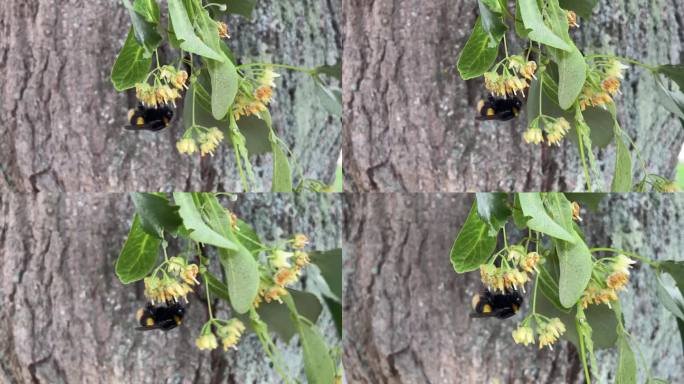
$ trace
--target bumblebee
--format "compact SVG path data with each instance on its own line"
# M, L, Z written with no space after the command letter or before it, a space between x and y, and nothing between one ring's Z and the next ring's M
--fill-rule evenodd
M146 107L141 104L134 109L129 110L128 114L128 118L130 125L125 128L129 130L141 130L158 131L167 127L170 123L174 114L172 109L165 105L154 108Z
M522 105L522 102L517 98L496 98L489 94L487 101L483 100L480 100L477 107L479 114L476 118L478 120L492 120L507 121L519 116Z
M488 290L485 290L481 293L473 296L472 303L473 313L469 316L474 317L495 317L501 319L505 319L513 316L518 312L523 302L523 297L516 291L500 293L493 293Z
M182 322L183 317L185 313L185 307L179 303L169 303L167 302L165 306L155 306L149 302L145 308L140 308L137 312L136 316L141 326L136 328L138 330L149 330L160 329L164 331L170 330L179 326Z

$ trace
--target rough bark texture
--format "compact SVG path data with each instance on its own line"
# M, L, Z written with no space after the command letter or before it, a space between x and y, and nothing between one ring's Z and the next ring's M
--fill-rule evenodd
M565 341L551 351L515 345L510 334L522 316L503 321L492 319L473 319L469 317L471 295L480 288L478 272L456 275L448 257L454 239L469 210L473 196L461 194L404 195L392 194L346 195L344 238L345 259L344 336L346 374L352 383L582 383L581 364L575 348ZM684 195L613 195L602 203L598 213L584 212L583 228L590 246L613 246L632 250L650 258L684 260L681 256ZM632 273L629 290L621 295L627 328L637 339L654 375L679 383L684 372L681 364L682 346L674 318L656 301L653 270L644 267ZM597 383L614 382L616 362L614 349L599 352ZM641 367L637 383L645 382Z
M177 154L175 143L182 133L180 119L168 129L158 133L124 131L127 110L136 103L132 94L117 94L109 80L110 71L130 24L127 13L119 1L6 0L0 4L0 134L0 190L36 191L101 191L122 192L134 190L210 190L237 191L241 189L231 150L220 149L213 158L188 157ZM259 0L253 22L237 18L229 20L232 41L228 45L246 62L252 59L312 67L337 62L341 49L339 26L340 0ZM314 83L302 73L283 72L272 109L275 129L294 151L307 177L332 182L340 149L340 121L330 117L317 100ZM270 155L252 156L259 186L265 190L269 189L273 163Z
M585 188L577 147L567 141L558 148L527 145L521 139L526 126L525 117L509 123L475 121L475 105L485 92L481 80L462 82L456 69L457 58L469 35L477 15L477 2L473 0L396 1L392 0L348 0L343 4L345 44L343 58L344 144L347 189L355 191L492 191L552 190L567 191ZM654 64L681 62L684 37L684 2L668 0L629 0L613 1L601 0L591 20L581 20L581 29L574 35L578 46L586 53L612 53ZM650 172L673 178L677 156L684 140L681 123L658 104L654 82L646 70L629 69L618 98L619 121L641 150ZM612 145L597 154L604 184L610 186L616 148ZM643 173L635 169L635 176Z
M271 366L256 337L251 335L242 340L237 351L200 352L193 344L200 327L207 318L206 307L193 296L184 326L167 333L135 331L135 310L144 302L141 283L124 287L114 274L114 264L129 228L134 209L126 194L42 194L0 194L0 382L8 384L21 383L278 383L283 382ZM254 225L265 241L296 232L311 233L315 249L339 248L340 239L341 199L332 195L254 195L241 196L238 201L229 205L238 215ZM303 371L300 349L297 336L288 344L278 343L292 375L302 379ZM329 316L326 311L319 322L330 345L339 341Z

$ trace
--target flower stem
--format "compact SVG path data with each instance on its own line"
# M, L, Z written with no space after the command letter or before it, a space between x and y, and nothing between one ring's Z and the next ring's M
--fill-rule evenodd
M579 321L575 318L575 323L578 335L579 342L580 346L580 351L582 363L587 384L591 384L591 378L588 367L584 342L584 335L580 328Z
M625 251L620 249L610 248L604 247L606 248L591 248L589 252L609 252L621 254L638 259L639 260L646 263L652 267L657 268L659 267L659 263L647 258L632 252Z
M585 59L604 58L612 58L621 61L640 66L652 72L657 72L658 68L641 62L636 60L624 57L605 54L592 54L594 55L589 55L585 57Z
M209 289L209 285L206 276L202 275L204 280L206 293L207 299L207 304L210 321L214 321L213 313L212 312L210 294Z
M312 75L315 70L302 67L295 66L284 64L274 64L252 63L248 63L237 66L237 69L241 69L245 68L263 66L270 67L287 69L295 71L303 72Z

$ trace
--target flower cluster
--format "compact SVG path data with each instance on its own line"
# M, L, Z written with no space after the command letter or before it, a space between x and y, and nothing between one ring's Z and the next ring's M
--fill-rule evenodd
M615 59L610 59L606 61L597 61L591 68L588 74L587 79L579 99L580 106L583 111L588 107L604 107L608 104L613 103L613 97L620 92L619 90L623 76L623 72L627 67L619 61Z
M535 252L527 252L523 246L519 245L514 245L507 249L506 260L499 268L492 263L480 265L480 273L483 284L491 290L496 290L504 292L512 289L517 290L519 286L524 292L524 286L530 279L527 273L532 273L537 270L536 267L540 260L540 255Z
M260 116L260 112L265 112L272 99L275 86L276 88L275 79L280 76L270 68L267 67L262 70L254 70L251 75L245 77L245 83L243 83L232 107L232 112L234 116L235 120L239 120L242 116L248 116L253 115Z
M552 349L552 346L557 340L566 330L565 326L559 318L554 318L545 320L539 315L532 315L535 316L537 327L537 331L539 338L539 350L546 346ZM535 332L529 325L525 325L527 321L524 321L521 325L512 332L512 336L516 344L522 344L526 346L535 343Z
M617 292L626 289L629 279L631 265L636 262L624 255L621 254L615 257L601 259L595 267L590 281L581 299L581 304L583 308L587 308L591 304L599 305L600 304L605 304L609 306L618 299Z
M526 61L522 56L514 55L504 59L504 63L507 59L508 65L502 66L502 72L498 73L498 66L491 71L484 73L485 85L492 95L506 97L519 94L518 92L523 93L529 86L528 80L536 79L535 74L537 67L536 61Z
M222 131L215 127L209 128L198 126L193 126L187 130L182 137L176 144L177 149L179 153L191 155L192 154L199 151L200 155L204 156L209 153L212 157L216 149L223 139L224 135Z
M565 11L567 12L566 15L568 24L570 28L579 28L579 24L577 22L577 14L573 11Z
M234 318L226 321L215 319L210 320L203 328L201 335L195 341L197 347L201 350L212 350L218 348L218 340L219 338L225 352L230 348L237 349L236 346L245 330L244 324L239 320ZM216 327L215 334L212 330L212 326Z
M172 300L176 301L182 297L187 303L187 295L193 290L192 286L200 284L196 277L199 271L199 267L195 264L189 264L186 259L179 257L172 257L158 268L156 272L144 279L145 288L144 293L147 298L153 303L158 302L167 302ZM162 277L157 276L161 273Z
M218 22L217 25L219 37L222 39L229 39L230 35L227 24L223 22Z
M271 268L271 274L263 273L260 284L259 294L254 304L257 308L262 299L267 303L274 301L282 302L281 298L289 293L285 288L299 281L302 269L310 263L310 258L308 254L302 250L309 242L307 237L302 234L298 234L288 241L292 244L293 251L286 251L282 249L276 249L268 257L269 264Z
M544 140L544 136L546 136L546 141L549 146L554 144L559 145L560 141L564 138L570 128L569 122L564 117L555 118L543 115L541 115L532 121L528 130L523 133L523 140L529 144L541 144ZM543 128L539 127L542 122Z
M137 99L140 100L143 105L155 108L162 104L167 104L171 103L175 105L175 100L181 97L180 91L187 88L188 75L186 71L177 69L172 66L166 65L153 71L154 81L152 85L146 82L142 83L137 83L135 86Z

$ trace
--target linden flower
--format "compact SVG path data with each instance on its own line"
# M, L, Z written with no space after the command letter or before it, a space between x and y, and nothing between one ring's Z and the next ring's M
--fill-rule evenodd
M293 242L292 247L296 249L302 249L307 245L309 244L308 238L306 235L302 234L296 234L293 239Z
M258 80L259 84L263 86L266 86L272 88L276 88L275 79L281 76L270 68L266 68L263 72L261 76Z
M608 77L613 77L619 79L623 79L623 71L629 67L625 65L619 61L612 58L605 66L605 72Z
M575 12L573 11L567 11L566 15L569 27L574 28L578 28L579 26L579 24L577 22L577 16Z
M188 74L186 71L182 70L178 71L172 80L171 83L175 88L179 89L188 88L186 84L188 78Z
M549 346L550 349L553 349L552 346L556 341L566 330L564 325L559 318L553 318L547 323L543 326L540 332L539 341L539 349L541 349L545 346Z
M629 270L633 264L637 262L622 254L620 254L614 258L612 266L614 272L622 273L629 276L630 273Z
M236 319L230 319L226 325L218 328L217 330L217 334L222 340L222 345L225 352L230 348L237 349L236 345L239 341L242 334L245 330L245 326L240 320Z
M537 66L536 62L532 61L528 61L525 65L520 72L527 80L536 79L535 73L537 68Z
M195 342L197 347L201 350L212 350L218 348L218 343L216 338L213 333L204 334L197 338Z
M571 206L572 210L572 218L574 221L578 221L581 222L582 220L580 216L580 207L579 203L575 202L572 202Z
M559 143L563 138L569 129L570 127L569 123L564 117L560 117L552 124L547 128L547 142L549 146L554 144L559 145Z
M534 343L534 336L533 331L530 327L524 326L520 326L512 332L512 336L516 344L522 344L526 346Z
M531 144L539 144L544 141L543 140L542 130L537 127L533 127L535 128L530 128L526 131L523 134L523 138L526 143Z
M136 98L141 101L143 105L148 106L157 106L158 102L156 94L156 90L153 87L146 83L138 83L135 85L136 91Z
M144 285L145 287L144 291L144 295L154 303L156 301L163 301L159 300L162 284L161 280L155 276L149 276L144 279Z
M304 267L310 263L310 258L307 252L297 251L294 254L294 262L297 267L302 268Z
M540 259L540 255L536 252L529 252L521 262L520 265L523 270L530 273L534 271L536 265Z
M289 259L293 257L294 253L281 250L275 250L269 257L270 264L277 269L286 268L290 268L291 264L289 263Z
M280 286L272 286L264 291L263 296L266 303L270 303L272 301L277 301L282 304L282 300L281 298L288 295L288 291L284 288Z
M606 284L609 288L616 290L621 290L626 289L626 286L629 280L629 276L621 272L614 272L607 277Z
M270 103L271 100L273 95L273 90L274 89L269 86L260 86L260 87L256 89L254 93L254 97L258 100L266 104Z
M298 281L299 277L299 269L293 268L281 268L275 273L274 280L277 285L283 287L294 283Z
M187 154L189 155L194 153L198 151L198 148L196 143L192 138L186 137L188 138L183 138L176 143L176 147L179 153L183 154Z
M195 264L191 264L186 266L180 274L180 276L185 282L186 283L190 285L198 285L200 284L196 277L199 271L199 267Z
M614 77L608 77L602 81L601 86L602 89L613 96L619 93L620 81L618 78Z
M229 33L227 24L222 22L218 22L217 25L218 33L220 38L230 38L230 34Z
M516 261L521 259L526 253L526 251L524 247L520 245L515 245L510 247L509 246L507 258L510 261Z

